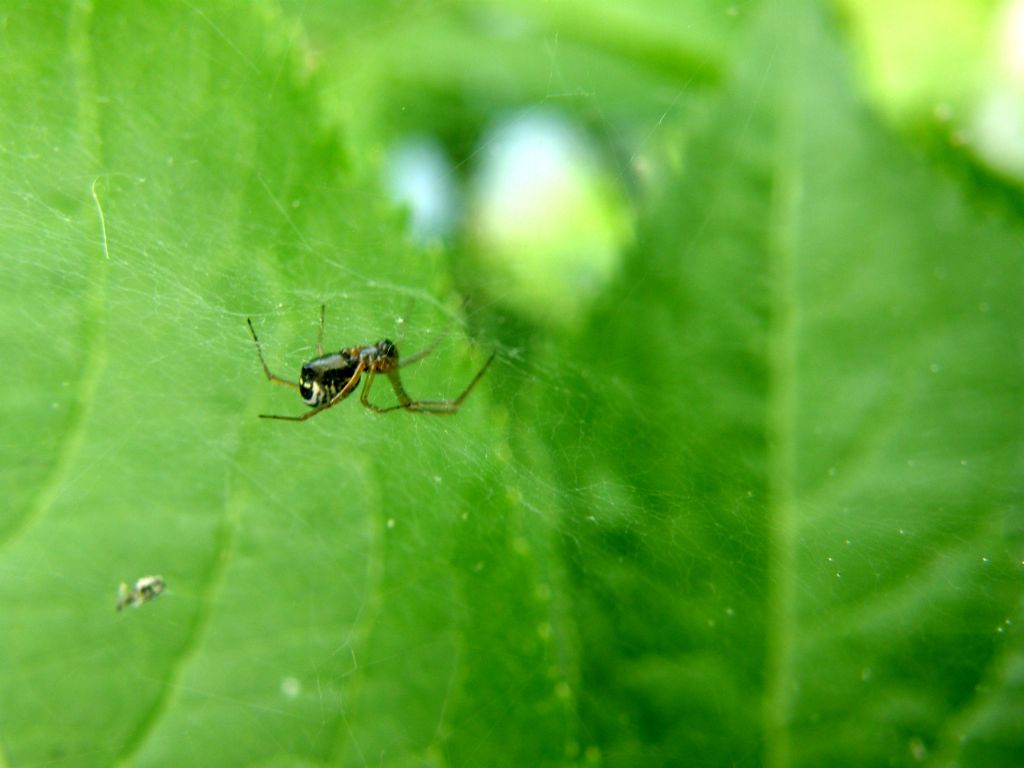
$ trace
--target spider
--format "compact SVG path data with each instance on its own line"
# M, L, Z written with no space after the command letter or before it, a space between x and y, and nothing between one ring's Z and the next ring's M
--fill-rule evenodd
M117 611L121 611L124 607L129 606L136 608L144 603L154 599L165 590L165 583L161 576L146 576L137 580L130 589L126 583L120 583L118 592Z
M336 353L324 354L323 340L325 308L322 304L317 342L317 357L302 366L298 383L287 380L272 373L265 361L260 342L250 319L246 318L265 374L269 381L297 390L305 402L312 410L300 416L260 414L260 418L294 421L304 421L336 405L354 392L365 373L366 384L360 395L360 404L377 413L385 413L400 409L419 413L454 414L485 373L495 357L493 353L459 396L453 400L414 400L406 392L399 376L398 368L423 360L434 350L436 342L429 347L400 361L397 346L387 339L368 345L345 348ZM368 398L374 379L378 373L386 376L399 401L397 405L381 407L369 402Z

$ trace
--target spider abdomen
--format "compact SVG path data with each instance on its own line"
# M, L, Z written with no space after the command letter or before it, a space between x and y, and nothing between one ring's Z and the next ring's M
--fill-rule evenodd
M347 349L340 352L322 356L308 362L301 369L299 380L299 392L306 404L315 407L328 402L350 382L355 373L359 363L358 357L352 355Z

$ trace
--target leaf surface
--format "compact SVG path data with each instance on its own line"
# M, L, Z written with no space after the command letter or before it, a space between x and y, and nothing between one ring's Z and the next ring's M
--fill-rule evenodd
M720 44L705 71L668 5L579 16L527 3L516 35L480 35L490 17L458 4L383 17L310 8L284 17L269 5L72 3L13 8L0 25L0 385L0 765L132 765L1011 765L1021 749L1024 410L1021 225L985 208L876 123L856 99L833 29L809 4L769 3L743 20L735 57ZM643 130L645 155L664 161L655 179L637 190L637 242L583 331L539 329L474 302L461 308L454 279L480 267L408 244L405 226L375 178L383 136L406 127L405 99L418 119L470 133L505 104L555 102L617 135ZM272 371L288 379L313 355L321 303L328 349L395 338L407 354L442 339L431 357L402 371L413 397L454 397L496 347L498 360L455 418L371 414L352 399L302 425L258 420L258 413L302 414L296 394L265 381L245 320L251 316ZM118 583L159 573L168 592L135 610L114 611ZM296 20L332 17L339 41L321 69ZM529 73L495 86L497 40ZM449 111L467 81L487 81L487 98ZM371 399L391 403L383 380Z
M595 362L579 374L590 429L581 433L570 423L559 449L569 487L585 488L570 514L575 616L589 642L583 646L581 712L612 765L728 764L809 765L1011 765L1024 733L1007 708L1020 699L1022 379L1021 234L969 205L951 184L882 132L851 93L844 62L818 12L780 3L752 24L733 78L707 125L686 150L687 167L641 225L637 252L576 352Z
M11 766L57 761L70 765L362 764L385 753L399 763L444 754L450 718L471 720L462 737L481 756L498 749L530 763L561 739L551 671L535 662L546 646L535 630L545 614L529 559L510 555L513 520L500 466L484 462L504 441L487 416L486 379L456 418L373 416L353 400L305 424L260 421L260 412L299 414L306 408L293 393L265 382L245 320L252 316L272 370L289 379L314 353L319 305L327 304L327 346L370 343L400 331L395 318L409 319L402 349L426 346L448 327L437 351L404 377L414 398L455 397L486 359L466 338L457 302L436 300L451 289L434 256L407 248L402 221L348 156L337 128L324 119L317 85L300 66L301 46L286 21L258 5L241 13L217 6L68 3L12 13L3 24L3 201L4 425L0 559L1 744ZM499 740L469 715L495 707L493 668L499 661L521 693L514 720L536 736L519 744L510 730ZM113 609L118 585L152 573L163 576L169 588L156 602L118 614ZM387 383L378 382L372 399L388 404ZM499 591L507 613L485 610Z

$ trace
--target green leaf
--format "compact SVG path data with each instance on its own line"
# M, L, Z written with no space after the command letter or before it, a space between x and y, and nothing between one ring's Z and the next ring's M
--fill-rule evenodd
M734 61L718 45L698 98L689 93L703 46L688 47L687 12L659 2L582 17L566 8L450 5L325 9L337 39L318 53L297 22L265 5L69 1L5 9L0 30L0 499L0 765L69 765L960 765L1009 766L1024 747L1022 614L1024 452L1021 227L979 207L917 153L882 131L854 97L834 35L809 4L768 4L748 21ZM583 332L539 328L491 309L484 295L462 307L454 274L478 286L480 263L414 247L376 180L378 154L387 136L409 127L404 99L417 117L464 140L511 105L553 101L612 135L637 135L656 173L637 187L637 243ZM401 374L413 397L444 398L459 393L495 347L499 358L455 418L371 413L351 400L301 425L256 418L306 412L295 393L266 382L245 320L251 316L272 371L288 379L313 355L321 303L327 348L394 338L410 353L442 339L431 356ZM115 611L118 584L154 573L167 580L167 592L137 608ZM452 100L435 103L414 89L427 80ZM503 70L510 84L474 98ZM527 20L509 36L495 19ZM468 88L466 112L447 110ZM379 381L372 400L392 402Z
M753 26L735 77L705 130L687 149L688 165L639 228L640 247L585 338L573 342L574 353L594 362L579 372L589 430L565 419L557 450L569 486L583 489L570 513L574 613L582 635L580 709L610 765L723 765L1011 765L1021 753L1024 652L1020 631L1024 542L1022 463L1024 369L1021 234L971 207L949 183L880 130L850 92L844 61L816 12L789 6L765 11Z
M563 750L564 719L556 671L541 661L551 640L537 632L547 614L529 534L517 535L516 510L498 454L506 438L487 408L490 373L456 418L371 414L352 401L305 424L260 421L257 413L304 413L298 397L265 381L245 321L251 315L273 370L289 378L313 352L319 306L326 303L327 345L368 343L397 332L396 317L409 313L403 349L425 346L453 320L435 354L402 375L413 397L440 399L460 392L490 352L471 345L439 256L409 249L399 218L323 116L319 86L301 67L302 46L284 20L254 7L74 3L11 11L2 24L0 148L2 156L3 421L0 538L0 722L1 764L297 764L436 760L447 751L518 756L524 765ZM136 610L114 612L118 583L153 574L166 579L167 592ZM495 737L483 711L517 724ZM511 706L494 693L508 683L517 690ZM387 386L377 383L373 400L387 404Z

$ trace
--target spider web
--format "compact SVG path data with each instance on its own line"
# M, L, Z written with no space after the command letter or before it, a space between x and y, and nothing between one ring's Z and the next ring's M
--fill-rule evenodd
M1019 225L982 224L953 188L896 148L848 95L839 55L816 13L779 7L645 5L637 11L411 5L400 14L354 4L342 14L308 3L281 14L179 4L128 16L101 2L6 19L0 153L8 162L0 205L8 375L3 402L0 604L9 620L0 632L0 765L142 765L573 765L770 764L1006 763L1024 739L1012 715L1020 698L1020 446L1019 277L1010 280ZM321 303L327 349L396 338L404 355L442 339L433 354L402 372L412 397L439 400L459 393L493 350L498 360L455 418L368 413L355 398L301 425L259 421L257 413L303 413L295 393L266 383L245 322L251 316L272 371L290 379L314 353ZM525 242L547 257L510 268L507 231L485 228L488 172L523 159L507 149L526 116L536 130L527 146L565 130L554 156L577 206L562 208L570 242L596 230L605 261L572 262L557 235ZM417 241L416 212L400 212L380 179L389 148L426 133L446 156L453 226ZM119 582L160 574L168 591L136 610L113 611Z

